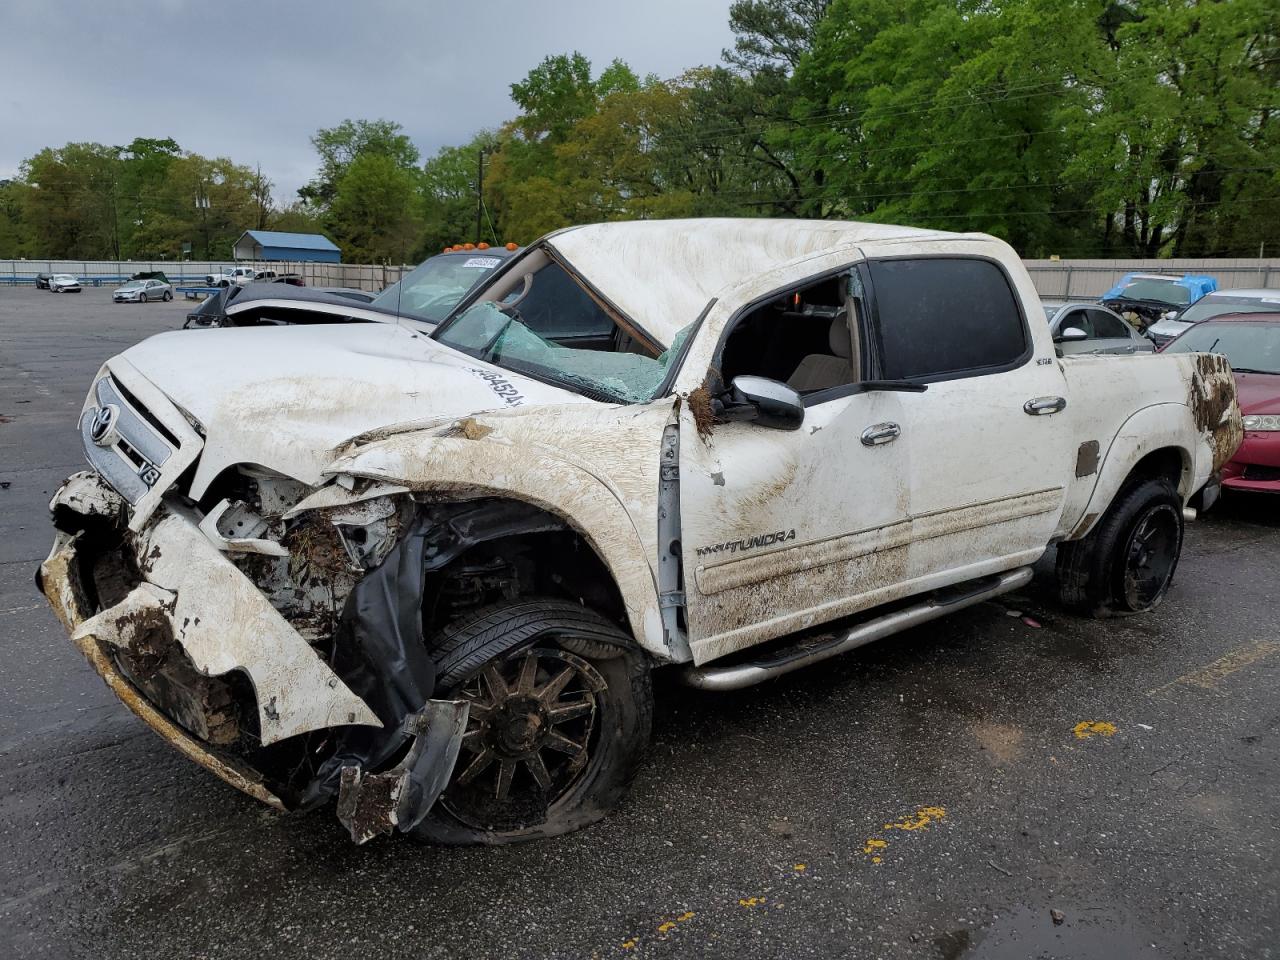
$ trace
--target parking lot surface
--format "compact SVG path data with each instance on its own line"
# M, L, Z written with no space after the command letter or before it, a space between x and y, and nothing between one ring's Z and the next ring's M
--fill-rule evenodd
M1280 617L1280 504L1233 500L1191 526L1173 590L1155 615L1100 623L1066 616L1053 601L1050 555L1030 588L755 689L714 696L659 680L654 745L629 800L604 823L562 839L498 848L430 848L398 837L355 848L330 814L275 815L185 760L128 714L82 660L31 583L51 539L45 505L61 479L83 465L75 421L92 375L104 359L146 336L179 327L189 303L113 305L105 287L74 296L0 287L0 955L12 957L729 957L1128 958L1280 956Z

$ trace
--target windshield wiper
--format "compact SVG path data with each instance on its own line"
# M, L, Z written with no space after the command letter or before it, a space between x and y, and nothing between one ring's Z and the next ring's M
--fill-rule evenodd
M1248 373L1270 375L1279 375L1280 371L1270 370L1265 370L1236 366L1232 364L1232 373Z

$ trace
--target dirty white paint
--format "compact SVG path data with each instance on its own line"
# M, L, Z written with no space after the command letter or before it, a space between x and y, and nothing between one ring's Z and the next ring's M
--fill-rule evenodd
M199 498L219 472L238 463L254 463L311 485L318 485L336 447L352 436L405 421L440 420L508 406L489 379L473 371L480 370L514 385L523 405L593 403L585 397L463 356L407 328L382 323L325 326L232 328L173 332L151 337L122 354L151 383L199 422L206 437L191 492ZM132 391L134 379L124 383Z
M705 319L676 383L681 393L701 387L727 325L741 307L769 293L872 256L969 254L1001 262L1023 302L1033 340L1031 358L1011 371L932 383L924 393L872 393L834 399L807 408L803 427L784 434L745 424L722 424L701 440L686 412L682 435L681 504L690 641L695 664L895 599L1032 563L1053 539L1084 535L1086 510L1103 510L1138 459L1157 448L1173 447L1185 457L1184 499L1196 491L1213 469L1214 450L1189 405L1195 361L1154 355L1057 358L1034 288L1012 249L991 237L934 235L894 238L857 237L855 245L804 257L717 291L718 302ZM901 436L893 443L867 448L858 441L863 428L885 421L901 425ZM1079 444L1098 440L1102 466L1085 477L1075 476ZM1066 410L1049 416L1027 416L1023 403L1045 396L1066 398ZM782 534L767 546L752 548L755 537Z
M684 579L692 656L698 663L877 604L1033 562L1054 539L1082 535L1140 455L1171 446L1184 458L1184 499L1208 477L1239 411L1229 402L1213 428L1204 423L1206 405L1221 400L1230 371L1202 369L1195 358L1108 356L1058 360L1031 281L1010 247L992 238L839 222L703 220L595 225L562 231L547 241L577 272L663 344L715 302L690 342L673 391L683 399L703 385L725 327L737 311L767 293L875 255L970 254L997 260L1012 278L1030 321L1033 355L1015 370L932 384L926 393L865 393L810 406L802 429L786 434L747 424L721 424L702 437L681 400L680 480ZM618 585L636 641L662 660L673 656L664 641L656 588L659 449L676 397L630 406L604 404L453 352L410 325L382 324L231 329L165 334L136 345L109 367L144 402L200 424L186 456L201 455L190 494L199 498L218 474L232 465L253 463L305 484L310 492L288 515L407 492L430 498L511 497L546 509L580 532L603 559ZM234 568L201 538L211 560L196 584L164 552L147 577L184 600L177 583L221 623L270 622L270 649L255 666L299 730L334 721L334 698L315 689L319 675L294 654L303 642ZM209 668L252 658L237 635L263 636L256 627L190 638ZM148 534L182 544L200 519L169 510ZM861 430L879 421L901 424L901 439L877 448L860 444ZM1022 404L1041 396L1065 396L1067 409L1050 417L1027 416ZM1079 445L1096 440L1100 463L1084 476L1076 476Z
M328 473L362 477L458 499L501 495L532 503L565 520L588 540L612 573L624 601L632 631L640 644L658 656L666 658L655 583L659 444L670 409L670 400L639 406L619 406L594 403L512 409L469 417L470 435L458 422L393 432L388 436L355 443L326 469Z
M129 517L129 529L139 530L159 504L166 490L199 455L203 441L171 399L135 368L125 354L111 359L99 372L94 381L95 386L108 375L126 387L144 410L158 421L178 442L176 448L166 442L172 452L160 467L160 478L142 498L135 503ZM91 388L82 408L81 418L92 416L97 409L95 390ZM118 451L94 449L92 455L103 455L117 458L126 469L133 470L133 465ZM134 414L141 414L142 410L134 410Z
M850 222L771 219L706 218L702 219L621 222L574 227L556 233L548 242L579 272L628 316L666 346L678 331L698 318L711 299L725 291L739 289L744 280L761 277L788 263L877 238L946 236L937 232L889 225Z
M263 745L312 730L347 724L382 726L370 709L335 675L291 625L274 609L260 591L213 546L197 526L197 518L180 507L169 505L161 509L139 535L136 550L145 580L122 602L77 625L73 636L94 636L109 642L128 644L133 616L144 610L162 615L197 669L208 676L219 676L234 670L244 670L254 686ZM86 473L73 479L54 503L102 496L85 492L99 482Z

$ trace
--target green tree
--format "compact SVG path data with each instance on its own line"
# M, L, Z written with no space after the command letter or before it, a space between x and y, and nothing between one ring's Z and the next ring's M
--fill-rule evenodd
M1275 61L1277 12L1264 0L1225 3L1164 0L1106 4L1093 0L1010 0L995 7L984 0L833 0L811 52L800 59L792 84L797 97L786 138L804 170L812 215L858 217L961 230L982 230L1006 237L1024 254L1155 256L1171 252L1205 254L1245 243L1229 208L1268 189L1256 178L1277 167L1271 118L1278 106Z
M147 234L149 224L156 219L171 216L171 211L164 209L164 191L171 165L182 153L180 145L172 139L135 138L128 146L114 148L119 161L118 183L120 222L120 255L126 258L146 257L149 252L138 247L138 238Z
M0 180L0 259L14 259L32 256L36 253L31 244L31 232L27 221L24 216L24 209L26 205L26 193L31 187L19 180Z
M802 58L812 47L819 26L827 13L831 0L734 0L729 9L729 25L735 36L734 47L722 53L723 60L748 74L776 71L788 74L798 66Z
M407 262L416 245L420 224L418 171L404 168L396 158L382 153L366 153L358 156L349 163L337 185L327 221L336 242L342 247L345 260L357 262Z
M356 159L363 156L376 155L390 159L394 165L402 169L413 168L418 162L420 154L399 123L383 119L375 120L356 120L346 119L333 128L322 128L310 139L320 158L320 169L317 178L298 191L302 200L320 209L324 209L334 202L340 182Z
M135 258L142 259L179 256L184 242L191 243L194 256L199 259L229 257L234 240L257 223L259 176L255 170L225 158L209 158L189 153L174 160L169 166L167 176L149 217L134 236Z
M269 212L267 229L286 232L309 233L321 232L322 225L318 216L311 208L301 202L297 202L280 209L274 209Z
M580 205L570 182L575 176L564 168L556 150L570 139L577 124L594 115L605 97L638 91L642 82L624 62L615 59L596 79L592 77L592 64L581 53L548 56L512 89L512 97L522 113L499 132L501 146L493 156L486 178L486 200L497 213L505 236L527 243L541 234L572 223Z
M482 154L491 156L499 147L498 133L491 131L483 131L463 146L442 148L424 164L421 179L423 230L415 257L419 259L439 251L442 247L465 241L501 243L492 213L486 208L481 210L480 233L476 234L477 192Z
M54 257L83 258L119 258L121 254L120 208L122 200L119 181L121 166L117 149L94 143L70 143L61 148L46 148L24 162L21 179L32 188L25 195L24 218L31 228L34 246Z
M1105 248L1123 256L1204 256L1216 253L1246 254L1269 235L1280 211L1280 148L1274 119L1280 102L1280 8L1266 0L1234 0L1230 3L1146 0L1111 5L1102 38L1082 61L1090 97L1072 112L1065 129L1076 146L1068 173L1095 181L1090 200L1104 211Z
M1063 177L1073 146L1063 130L1065 113L1087 101L1088 93L1068 82L1077 61L1099 34L1085 10L1092 0L1018 0L995 7L980 0L834 0L811 53L802 59L794 77L798 96L788 139L806 171L811 214L897 222L955 230L984 230L1004 237L1029 254L1041 256L1072 237L1086 215L1079 212L1087 192Z

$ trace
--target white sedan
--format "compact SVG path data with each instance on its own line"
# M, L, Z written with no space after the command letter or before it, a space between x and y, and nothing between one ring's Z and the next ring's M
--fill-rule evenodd
M154 300L169 301L173 299L173 287L169 284L157 279L131 280L115 290L112 296L113 302L139 302L144 303Z
M54 274L49 281L49 289L53 292L57 293L66 292L81 292L82 288L80 282L76 276L68 274Z

